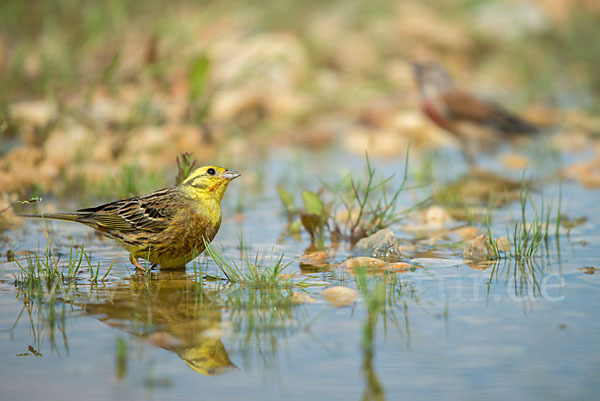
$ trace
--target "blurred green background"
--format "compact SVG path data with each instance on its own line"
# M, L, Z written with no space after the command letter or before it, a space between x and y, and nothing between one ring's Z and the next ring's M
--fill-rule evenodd
M198 159L219 162L255 157L275 144L315 147L338 145L336 134L364 124L385 129L419 110L410 64L415 59L437 59L444 63L460 83L483 96L488 96L539 123L596 133L600 125L595 115L600 107L600 3L592 0L539 0L329 1L183 1L149 1L5 0L0 5L0 188L23 197L33 192L47 191L57 194L79 190L100 197L118 181L121 195L153 188L166 180L165 169L173 169L176 155L183 151L192 152ZM428 127L407 137L418 145Z

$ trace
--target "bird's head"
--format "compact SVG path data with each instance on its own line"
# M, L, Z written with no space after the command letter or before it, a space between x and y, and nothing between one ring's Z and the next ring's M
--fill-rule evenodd
M195 198L202 199L212 198L220 202L230 181L240 176L242 174L222 167L212 166L203 166L193 171L180 185L186 193Z
M452 78L442 65L434 61L428 61L424 62L413 62L413 69L418 86L422 97L426 99L433 98L448 90L454 89L454 83Z

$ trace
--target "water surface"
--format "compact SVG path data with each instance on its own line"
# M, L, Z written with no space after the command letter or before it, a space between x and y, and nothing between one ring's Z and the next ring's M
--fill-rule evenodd
M462 260L461 249L443 241L437 244L420 243L407 260L424 268L388 277L384 306L375 309L367 307L380 277L367 277L368 288L353 305L336 308L321 298L324 287L338 285L357 289L358 277L340 268L306 273L295 260L311 243L306 231L299 238L286 234L286 222L274 186L281 183L298 196L302 189L318 190L322 180L332 182L349 172L364 177L364 158L338 153L306 153L283 151L245 168L256 183L252 188L233 182L224 200L224 222L214 244L228 259L240 259L240 241L251 256L258 251L267 258L283 253L290 264L284 273L297 273L296 281L307 279L308 288L261 290L236 286L212 277L221 275L214 262L203 256L180 272L158 271L146 276L135 275L125 252L111 241L91 234L91 228L55 221L48 226L54 251L68 261L71 244L84 245L94 267L100 262L100 277L113 262L113 268L104 282L91 283L86 262L77 280L55 292L47 288L38 293L21 290L14 284L20 269L13 260L0 262L0 350L3 399L24 400L43 397L48 400L93 399L327 399L578 399L594 399L600 387L597 377L600 360L598 311L600 274L587 274L579 268L598 265L599 244L598 191L585 189L577 184L548 180L534 191L533 198L554 201L562 191L562 210L571 216L587 216L587 222L550 238L536 257L521 263L509 258L488 266L469 266ZM26 263L26 251L44 253L47 245L40 221L31 221L7 233L0 252L14 251L19 262ZM495 235L504 235L507 222L520 211L515 202L495 211L492 226ZM432 189L426 186L406 191L397 199L401 210L428 196ZM403 174L404 159L372 161L379 172ZM437 167L440 181L465 172L462 165L440 163ZM305 292L315 299L315 303L293 304L290 298L292 290ZM343 242L333 256L338 263L350 257L350 246ZM413 234L402 230L408 219L392 227L401 239L413 241ZM243 218L235 217L241 198ZM540 177L544 172L532 169L531 174ZM519 178L520 172L504 173Z

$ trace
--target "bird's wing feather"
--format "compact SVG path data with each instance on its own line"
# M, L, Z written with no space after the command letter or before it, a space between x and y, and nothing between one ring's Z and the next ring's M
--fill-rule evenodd
M540 131L537 126L523 119L500 106L490 102L490 106L494 111L491 117L487 122L488 124L493 126L503 132L510 134L522 133L529 134L535 134Z
M481 123L494 128L501 132L509 134L518 133L536 133L538 128L502 107L494 103L483 101L468 93L456 90L445 92L442 96L445 105L452 116L457 119Z
M488 119L493 112L493 109L486 103L480 100L471 94L457 90L452 90L441 94L444 104L453 117L460 119L478 121L482 122Z
M110 230L125 231L142 230L155 233L165 230L169 225L169 223L175 214L177 205L173 204L174 198L172 193L173 189L168 188L154 192L145 196L132 198L113 202L91 208L82 209L77 212L88 213L86 217L80 220L91 222Z

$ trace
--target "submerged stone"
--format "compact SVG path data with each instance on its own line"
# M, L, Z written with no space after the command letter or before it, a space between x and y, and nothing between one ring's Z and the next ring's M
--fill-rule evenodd
M410 271L409 270L413 267L409 263L403 262L397 262L393 263L385 264L384 269L386 270L397 273Z
M382 259L389 262L399 261L403 256L400 251L400 244L393 231L388 228L380 230L368 237L363 238L356 243L354 251L359 254L366 255L375 258Z
M351 269L360 267L373 268L382 267L386 265L387 263L381 259L368 257L357 257L346 260L338 266L344 269Z
M317 271L322 270L328 266L329 266L328 260L329 258L329 253L322 251L318 251L305 254L298 258L298 261L301 269L308 270L313 270Z
M481 235L481 231L479 228L471 226L464 226L453 230L452 233L456 235L462 241L468 241L472 240L478 236Z
M311 296L307 294L302 292L294 291L292 294L292 302L297 303L295 304L310 303L314 303L315 299L311 297Z
M463 250L463 259L468 262L480 262L494 260L496 257L493 249L490 243L489 238L485 235L481 234L470 242Z
M329 253L322 251L318 251L314 252L311 252L303 255L298 258L298 262L300 263L300 266L308 265L309 266L319 266L326 265L329 258Z
M355 302L358 296L358 292L353 289L341 286L335 286L323 290L322 295L323 299L330 303L336 307L340 307L349 305Z

